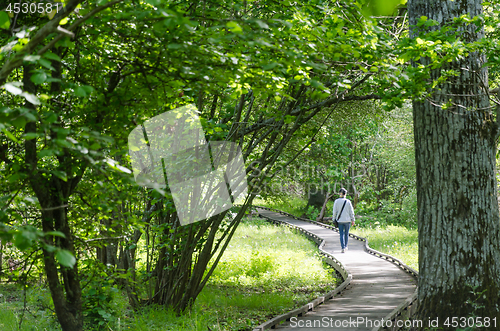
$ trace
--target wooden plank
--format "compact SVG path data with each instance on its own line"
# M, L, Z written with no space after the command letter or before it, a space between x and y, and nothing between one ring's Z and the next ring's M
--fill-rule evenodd
M254 331L273 328L281 330L297 330L291 324L292 318L305 322L327 317L336 323L351 318L364 319L368 322L388 318L397 318L411 306L412 300L408 301L415 293L417 272L399 260L386 254L372 250L368 245L368 241L350 234L349 249L345 254L340 253L340 244L337 230L321 223L297 218L282 212L278 213L261 208L258 213L267 219L300 229L312 239L319 244L319 250L325 257L325 261L336 269L345 279L340 287L329 293L300 308L286 314L278 316L260 325ZM350 326L347 330L373 330L367 323L356 328ZM314 328L315 331L332 330L332 328Z

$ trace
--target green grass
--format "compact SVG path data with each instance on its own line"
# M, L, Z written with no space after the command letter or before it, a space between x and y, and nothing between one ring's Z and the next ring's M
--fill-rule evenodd
M370 247L381 252L391 255L401 260L406 264L416 270L418 270L418 234L416 229L407 229L406 227L393 225L384 225L386 226L366 227L352 227L350 232L357 235L368 239Z
M179 317L159 306L147 307L123 324L126 330L154 330L207 331L209 326L213 331L232 330L251 330L256 326L275 316L292 310L335 288L339 282L333 275L333 269L326 267L319 256L316 245L300 235L287 228L272 225L260 219L253 219L242 222L207 285L199 296L192 310Z
M207 287L201 293L194 307L194 315L200 326L191 323L191 330L206 330L208 325L212 330L249 330L272 317L292 310L335 288L339 281L334 277L333 270L322 262L315 244L298 234L287 228L272 225L260 219L244 221L238 228L233 239L214 272Z
M27 302L27 310L24 314L22 325L22 330L27 330L31 331L40 330L61 330L57 322L53 310L53 306L49 290L45 288L33 287L28 287L26 292ZM5 331L10 331L19 330L19 324L23 307L23 293L21 287L15 284L0 284L0 330Z
M256 326L273 317L296 308L335 288L340 280L335 277L333 269L322 262L315 244L290 229L273 225L260 219L246 219L237 229L234 237L209 282L199 296L192 310L179 317L162 306L148 306L135 313L128 306L126 297L122 291L114 291L106 284L101 284L101 292L113 297L109 305L113 318L100 330L135 330L207 331L208 327L214 331L252 330ZM54 315L49 292L46 288L32 287L27 290L28 311L25 315L22 330L61 330ZM19 316L23 306L21 289L14 284L0 285L0 329L4 331L18 330ZM98 288L96 284L90 286Z
M252 205L266 206L264 207L274 208L288 213L298 217L302 216L306 210L307 201L300 197L296 196L290 197L285 199L280 197L274 198L265 199L259 198L255 198Z

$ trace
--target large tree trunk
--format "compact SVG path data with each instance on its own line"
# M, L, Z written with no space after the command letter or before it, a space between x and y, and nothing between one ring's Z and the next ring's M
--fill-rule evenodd
M310 206L312 206L317 209L320 210L326 197L325 193L326 193L325 189L321 186L316 184L311 184L309 182L306 186L308 202L307 201L306 209Z
M43 240L48 245L69 251L78 259L75 249L72 234L67 216L69 199L74 190L81 179L86 168L85 162L74 161L72 155L64 149L57 157L59 164L59 170L63 170L68 174L76 173L78 174L63 180L53 174L48 175L46 170L41 171L38 167L37 144L37 139L25 140L25 158L26 164L30 171L29 181L41 207L42 228L45 233L55 231L64 233L64 238L48 235ZM42 247L43 254L44 268L52 298L56 315L63 331L79 331L83 329L83 322L81 289L77 263L71 268L60 265L57 261L53 250ZM25 64L23 80L25 90L36 95L36 87L32 81L30 72L34 66ZM30 122L25 125L25 133L37 133L37 122ZM60 77L60 62L53 61L53 65L56 69L52 77ZM25 107L35 113L36 109L31 103L26 102ZM59 88L58 85L52 85L52 92Z
M75 331L82 330L83 326L82 303L80 282L78 274L78 270L77 263L71 268L58 265L55 259L54 253L43 248L44 267L56 314L63 331ZM58 239L56 245L69 251L73 254L75 254L74 246L71 232L68 224L66 208L61 208L61 201L57 201L54 196L49 196L48 199L43 199L47 202L52 202L47 209L52 208L57 209L42 212L42 222L44 232L55 231L60 231L65 234L65 238ZM48 241L49 244L54 245L54 241ZM45 204L41 203L43 208Z
M457 317L479 316L500 319L498 294L500 289L499 218L495 173L497 126L490 111L487 72L483 66L485 57L473 52L465 59L453 62L431 73L431 80L437 80L443 71L449 69L457 70L458 76L450 78L436 88L427 100L413 102L417 187L419 239L419 305L417 318L424 321L437 318L441 327L448 318ZM450 1L409 0L408 5L410 24L414 26L422 15L438 21L441 26L464 13L474 16L482 13L481 0ZM482 37L482 31L475 32L476 26L463 27L461 39L470 42ZM451 106L446 109L439 107L451 101ZM429 59L421 59L419 63L428 64ZM412 30L415 37L418 31Z

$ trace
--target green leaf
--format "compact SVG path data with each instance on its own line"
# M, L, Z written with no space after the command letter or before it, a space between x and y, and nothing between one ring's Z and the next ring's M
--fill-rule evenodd
M268 29L269 27L266 23L262 21L257 19L255 22L257 23L257 26L258 24L260 28L264 29Z
M37 121L37 117L32 113L30 109L24 108L20 108L21 114L23 116L29 121Z
M58 47L63 47L70 48L70 49L74 48L74 43L70 40L71 39L67 36L57 42L55 46Z
M154 6L158 6L161 2L161 0L145 0L145 2Z
M25 134L22 137L26 140L31 140L36 138L40 135L37 133L30 132Z
M12 109L8 107L0 107L0 113L8 114L8 113L12 112Z
M53 60L60 62L61 60L59 56L53 53L49 52L42 54L43 57L48 59Z
M92 87L84 85L83 85L75 88L75 95L79 97L87 97L92 93L93 89Z
M267 64L262 67L265 70L270 70L276 67L278 64L277 62L274 62Z
M62 265L68 267L73 267L76 262L76 258L69 251L62 249L57 252L55 256L58 262Z
M318 81L314 79L313 79L311 80L310 81L310 82L312 86L321 90L324 90L325 88L325 87L322 82Z
M25 127L27 121L25 117L23 116L17 116L17 117L11 120L11 124L17 128L24 128L24 125Z
M43 234L46 236L55 236L59 237L66 238L65 234L59 231L50 231Z
M289 124L295 121L296 116L286 115L285 118L284 122L285 124Z
M22 228L18 230L18 232L14 234L13 242L16 247L21 250L25 250L33 245L33 242L36 241L40 233L38 233L37 229L31 226L27 226Z
M64 139L55 139L53 140L57 145L67 148L73 148L73 145L68 141Z
M236 33L242 33L243 31L243 30L240 25L237 22L231 21L226 24L227 28L228 27L231 32Z
M56 78L55 78L48 76L46 80L47 83L56 82L60 82L63 80Z
M44 119L49 123L54 123L57 119L57 114L56 114L52 112L52 113L47 114L46 118Z
M10 19L7 13L3 11L0 11L0 28L5 29L9 29L10 27Z
M386 16L393 15L397 7L401 4L405 2L404 0L372 0L367 3L363 9L363 14L366 16Z
M42 158L46 156L51 156L55 154L55 151L52 149L44 149L37 153L37 155L38 158Z
M31 242L20 233L16 233L14 236L13 241L14 245L20 250L23 251L30 247L31 246Z
M21 176L20 173L16 173L12 175L7 178L7 181L11 183L13 183L19 180Z
M43 59L41 59L37 62L41 63L39 64L50 70L55 70L51 64L49 60Z
M16 143L18 142L17 138L9 131L5 128L1 130L7 137Z
M43 83L46 81L47 77L46 73L44 72L39 72L31 76L31 81L36 84L38 85Z
M43 245L45 249L46 250L51 253L55 252L57 249L56 247L51 245L45 244L43 244Z
M75 90L74 94L79 97L86 97L87 95L86 91L80 86L79 86L75 88Z
M163 21L159 21L154 24L153 27L154 30L162 32L165 30L165 26L164 19Z
M56 170L52 170L51 173L62 180L66 182L68 178L67 179L67 174L63 171Z

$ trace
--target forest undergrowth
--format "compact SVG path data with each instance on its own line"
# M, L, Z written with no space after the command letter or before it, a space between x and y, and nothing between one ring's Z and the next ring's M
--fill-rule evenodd
M131 311L125 293L112 280L101 282L100 286L91 286L84 289L84 303L87 324L85 330L157 330L196 331L251 330L256 326L273 317L304 305L322 294L332 290L342 281L336 277L334 270L323 262L314 243L290 229L270 224L263 220L254 218L245 220L240 226L209 282L198 298L192 310L179 317L162 306L147 306L137 312ZM24 293L21 285L12 283L2 283L0 287L0 330L6 331L23 330L61 330L55 316L49 290L42 284L29 284L26 288L26 307L24 308Z

